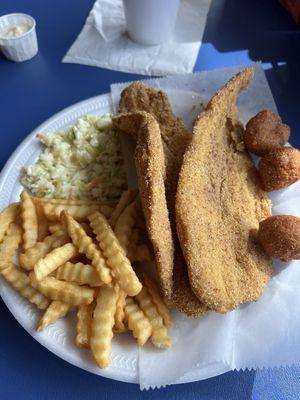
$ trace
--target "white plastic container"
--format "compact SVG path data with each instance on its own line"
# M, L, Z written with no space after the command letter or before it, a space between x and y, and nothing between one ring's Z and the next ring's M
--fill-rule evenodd
M26 14L18 13L8 14L0 17L0 48L5 57L10 60L19 62L31 59L38 53L38 46L36 34L36 22L32 17ZM25 26L27 31L18 34L17 30L23 31ZM15 31L16 36L12 37L1 37L4 36L13 36ZM7 33L8 29L11 32Z
M145 45L157 45L167 41L170 37L174 29L175 24L180 1L181 0L123 0L125 14L127 25L127 30L130 38L136 42Z

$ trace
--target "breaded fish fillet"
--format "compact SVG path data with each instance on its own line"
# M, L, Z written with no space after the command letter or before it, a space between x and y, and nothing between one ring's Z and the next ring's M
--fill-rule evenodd
M259 299L270 277L272 269L272 262L257 244L252 232L258 228L259 222L271 215L271 203L259 186L256 170L242 142L243 127L238 120L236 101L239 92L247 87L253 76L253 68L247 68L236 75L212 98L206 109L195 122L192 139L185 154L179 177L176 199L176 221L178 235L183 253L188 266L189 280L195 294L207 307L218 312L226 312L236 308L238 304Z
M175 195L179 168L178 161L168 148L163 145L160 128L153 116L145 112L135 112L137 113L120 114L113 119L114 126L121 131L131 135L136 139L135 157L140 193L149 236L153 245L161 288L166 299L171 302L181 311L194 316L200 316L208 311L195 296L190 287L184 259L181 254L181 250L176 236L175 221ZM168 165L173 165L173 170L166 168L166 158L170 158ZM168 179L168 185L166 190L166 183Z
M152 242L161 289L167 299L171 299L172 289L172 280L174 257L174 247L166 199L165 190L166 169L164 155L159 126L153 116L145 112L137 112L128 114L120 114L113 118L114 125L117 129L130 135L136 139L135 156L135 161L138 178L139 191L150 241Z
M134 82L126 88L122 92L119 104L119 112L124 113L140 111L145 111L151 114L157 121L160 127L162 140L167 149L177 157L182 157L185 151L186 147L190 140L190 134L185 127L181 118L176 117L173 113L167 96L163 91L148 87L139 82Z
M165 187L165 194L171 227L174 250L173 256L174 262L170 269L170 265L161 266L160 271L165 270L164 275L165 284L161 284L164 295L169 301L173 303L178 310L192 316L197 317L205 314L207 310L197 298L191 289L189 282L186 264L181 250L176 231L175 214L175 197L177 189L178 177L182 162L183 156L191 139L191 135L185 127L182 120L173 114L167 95L163 91L148 87L139 82L135 82L127 87L122 93L119 105L119 112L145 111L149 113L156 119L159 124L166 168ZM164 290L167 286L172 289L172 292ZM160 218L159 214L155 214L155 219ZM172 279L172 284L168 280Z

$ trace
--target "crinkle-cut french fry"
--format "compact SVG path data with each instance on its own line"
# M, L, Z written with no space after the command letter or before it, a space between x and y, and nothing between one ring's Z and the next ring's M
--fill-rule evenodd
M147 342L152 333L152 328L151 324L149 320L144 313L137 304L131 297L126 297L125 314L128 327L131 330L139 345L142 346Z
M46 217L40 204L36 203L35 204L38 221L38 240L39 242L44 240L47 236L49 231L48 228L48 221Z
M67 230L60 230L62 231L57 231L54 235L56 234L57 236L56 240L54 240L52 245L52 249L63 246L64 244L72 242L71 241L71 239L69 235L68 234Z
M8 228L2 242L0 244L0 270L1 270L7 267L11 261L11 259L18 248L22 238L22 231L20 226L14 223L11 223Z
M172 323L170 312L163 299L160 293L160 291L157 283L151 278L148 275L144 274L142 276L142 281L144 285L147 289L152 298L153 301L156 306L159 313L163 319L166 326L170 326Z
M137 215L137 202L133 202L129 204L121 214L116 222L114 230L115 235L117 238L121 246L124 250L125 254L127 253L129 247L130 239L131 238Z
M43 330L51 324L55 322L59 319L65 316L72 307L71 305L60 301L55 300L50 303L50 304L40 319L36 330L39 331Z
M61 204L41 203L46 216L49 221L59 221L61 212L65 211L76 220L81 222L87 220L88 215L96 211L102 211L105 215L110 216L112 212L112 207L107 205L98 204L84 205L73 205L69 206L68 204Z
M80 305L78 308L77 314L76 335L75 342L78 347L83 347L88 348L90 344L90 340L92 324L93 310L93 306L94 305L91 304L87 305Z
M151 296L147 291L146 287L143 287L140 293L135 297L140 307L144 313L148 318L150 322L152 327L152 331L151 340L154 346L160 348L166 348L171 346L171 339L169 338L167 330L163 323L163 319L158 312L156 306L153 301Z
M78 248L79 252L85 254L88 259L90 260L92 265L96 270L102 282L107 284L111 282L112 278L110 269L106 266L106 262L101 252L90 237L86 234L84 230L77 221L76 221L69 215L65 212L62 212L62 219L66 224L68 231L74 245Z
M84 230L88 236L94 236L93 230L92 229L88 223L82 222L81 221L80 225ZM52 221L52 225L49 226L49 230L52 234L53 233L61 229L62 229L62 225L59 223L53 223Z
M94 233L92 229L88 223L83 222L79 224L81 225L81 226L84 230L87 235L90 236L94 237Z
M94 294L94 290L86 286L79 286L73 283L61 281L51 276L46 276L43 280L39 281L36 279L35 275L32 271L29 275L30 281L32 286L38 290L47 297L52 300L58 300L75 306L81 304L90 304L93 300Z
M119 333L124 332L127 330L127 329L124 322L125 316L125 310L124 310L126 302L126 293L121 289L119 289L118 298L116 306L114 329L114 331Z
M67 243L70 242L70 238L68 236L64 231L60 230L46 237L43 242L38 242L35 246L30 248L23 253L19 255L20 266L27 270L33 270L34 266L38 261L40 259L44 257L54 248L62 246Z
M34 288L31 285L29 277L14 264L10 263L8 267L0 271L2 275L23 297L27 298L30 302L34 304L40 309L46 309L49 304L49 300L44 295Z
M15 221L18 216L20 210L20 206L19 203L14 203L5 208L0 214L0 241L2 241L5 234L10 224L14 221Z
M112 270L114 276L120 288L128 295L134 296L141 290L142 286L131 265L129 260L125 255L114 233L105 217L98 212L97 212L89 216L90 223L97 237L100 246L107 260L107 263Z
M113 230L118 219L127 206L134 200L137 195L137 190L133 189L128 189L127 191L123 192L121 196L117 205L113 211L111 217L109 218L109 222L110 226L111 226Z
M59 223L54 222L50 222L48 228L50 233L52 234L56 232L61 230L62 229L62 225Z
M149 249L147 245L146 244L137 245L133 253L129 253L128 256L131 262L142 262L151 261L154 259L153 258Z
M97 287L103 285L103 283L100 279L98 274L95 268L88 264L84 264L81 262L74 263L70 262L66 262L66 263L60 266L57 270L55 275L57 279L76 283L80 285L88 285L92 287Z
M53 236L54 234L58 235L58 240L53 242L53 248L59 247L64 244L71 242L71 239L68 233L67 228L65 225L66 224L58 223L57 224L51 223L54 225L49 226L49 231ZM63 239L65 240L63 244Z
M82 205L99 205L99 204L103 205L107 205L112 207L116 206L114 202L103 202L99 203L99 201L94 200L90 200L70 199L57 199L33 197L33 201L36 203L41 203L60 204L61 204L69 206L77 205L75 206Z
M33 246L37 243L38 237L38 220L35 205L31 198L27 192L23 191L20 196L21 198L21 214L23 233L23 248L26 250Z
M65 263L78 254L77 248L72 243L68 243L60 247L54 249L43 258L39 259L39 261L35 264L34 269L35 274L38 281L43 279L57 269L57 268Z
M97 303L93 314L92 329L90 341L90 347L95 360L97 364L100 368L104 368L108 366L110 362L111 343L113 335L114 318L118 296L118 290L114 287L104 287L99 290L97 298Z

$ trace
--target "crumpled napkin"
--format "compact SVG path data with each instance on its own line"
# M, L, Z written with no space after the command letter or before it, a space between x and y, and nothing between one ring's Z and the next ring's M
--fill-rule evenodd
M150 75L162 75L192 72L198 54L211 0L182 0L179 10L174 33L169 42L155 46L144 46L137 44L130 40L126 33L126 23L123 9L122 0L96 0L82 30L76 40L63 58L63 62L76 63L101 67L120 71Z
M285 366L300 363L300 297L299 293L300 281L300 260L285 264L276 261L273 275L262 296L257 302L241 305L238 309L226 314L211 313L205 317L197 319L189 318L177 312L172 313L174 324L169 330L174 346L164 352L154 349L150 344L139 349L139 382L142 389L159 387L174 383L204 379L230 370ZM196 108L200 98L207 99L242 67L235 67L180 76L145 80L144 84L167 91L173 109L183 116L185 108L186 99L194 96ZM276 107L262 67L256 63L254 78L248 90L239 96L238 105L242 120L246 121L261 109L266 108L276 112ZM300 216L300 181L285 189L269 194L273 204L273 214L289 214ZM111 91L114 110L117 110L120 93L129 83L111 85Z

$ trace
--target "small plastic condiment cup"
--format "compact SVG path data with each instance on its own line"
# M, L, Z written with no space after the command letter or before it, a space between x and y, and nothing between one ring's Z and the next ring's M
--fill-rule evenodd
M38 50L38 46L36 32L36 23L34 19L30 16L26 14L20 13L15 13L11 14L4 15L0 17L0 48L5 57L10 60L14 61L19 62L31 59L37 54ZM24 33L18 36L10 38L1 38L1 33L9 28L24 24L29 25L30 29Z
M126 19L128 35L133 41L143 45L156 45L161 44L169 40L173 32L177 16L180 0L123 0L124 10Z

